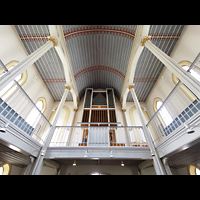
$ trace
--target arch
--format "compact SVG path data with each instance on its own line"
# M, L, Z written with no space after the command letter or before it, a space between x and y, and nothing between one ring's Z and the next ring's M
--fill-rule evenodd
M4 99L9 96L15 91L16 87L17 86L13 85L12 84L13 80L12 82L7 85L9 85L8 88L6 87L1 91L2 95L1 93L1 98ZM21 78L18 80L18 84L22 86L26 81L27 79L27 70L26 70L21 74ZM9 62L6 66L6 68L9 70L10 69L19 63L18 61L13 61ZM5 71L2 69L0 69L0 75Z
M63 106L63 108L61 108L66 110L66 115L64 119L63 125L61 126L66 126L70 112L69 108L67 106ZM52 112L51 117L50 115L49 122L51 123L57 110L57 108L55 108Z
M179 86L180 88L183 92L192 102L196 100L197 97L188 89L186 85L183 84ZM190 66L191 64L191 62L187 61L183 61L179 62L179 65L183 66L182 67L186 66ZM179 81L178 77L172 73L172 79L175 85L176 85Z
M29 112L25 120L32 126L35 127L39 121L41 117L40 113L38 111L34 106ZM41 109L39 109L43 114L46 108L46 101L44 97L40 97L40 99L39 97L35 104L36 107L38 105L36 104L40 101L42 101L43 104Z
M67 140L69 135L66 137L63 137L64 129L61 129L60 132L55 132L53 136L51 141L54 143L54 142L56 143L63 142L65 141L61 141L64 139L62 138L66 138L63 140L66 140L65 143ZM67 124L68 119L70 112L69 108L67 106L63 106L62 110L63 108L66 112L66 113L62 126L66 126ZM50 117L49 122L51 123L54 117L57 110L57 108L55 108L52 112L51 116Z
M0 165L0 170L1 168L0 175L9 175L10 174L11 166L9 163L2 163L4 164Z
M43 107L41 111L43 114L44 112L45 111L47 106L46 99L44 97L40 97L40 99L39 97L35 104L39 101L42 101L43 103Z
M134 106L130 108L129 113L131 120L133 126L137 126L136 125L133 115L133 111L136 110L136 106ZM150 119L147 112L144 108L141 107L143 114L144 114L147 121L147 123ZM140 142L137 130L135 129L134 128L134 132L137 143L141 143ZM145 140L144 142L146 142L146 138L144 136Z
M163 127L164 128L168 126L173 120L167 109L166 109L164 105L161 109L162 110L159 110L158 118L161 123ZM158 97L156 97L153 102L153 107L155 112L157 112L158 108L157 107L157 102L159 102L159 101L163 103L162 99Z

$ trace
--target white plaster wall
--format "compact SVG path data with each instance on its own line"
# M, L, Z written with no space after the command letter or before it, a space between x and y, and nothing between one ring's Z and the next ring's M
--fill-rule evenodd
M184 61L189 61L192 63L200 51L200 25L186 25L173 51L170 56L176 61L179 63L179 62ZM165 99L171 91L175 86L172 79L172 74L165 66L159 77L150 94L147 99L146 103L148 112L149 112L150 117L152 117L154 113L153 106L153 101L156 97L160 97L164 102ZM160 77L164 77L166 79L165 81Z
M81 166L76 165L75 167L71 165L66 166L62 165L61 172L60 174L63 175L85 175L89 173L96 172L105 172L111 175L138 175L138 171L136 166L124 166L124 167L113 165L79 165Z
M19 38L14 29L11 25L0 25L0 58L5 65L12 61L22 61L28 55L22 43ZM53 102L53 100L48 90L42 80L40 76L36 70L34 65L33 65L28 68L27 73L28 74L27 81L23 84L23 88L34 102L36 102L38 98L43 97L46 99L47 107L44 113L44 114L48 119L51 113Z
M126 109L127 121L127 125L129 126L133 126L132 121L131 123L130 113L130 109L133 107L135 107L135 103L133 102L126 102ZM141 122L139 118L139 114L138 114L137 110L138 109L134 110L133 115L134 121L135 119L136 126L140 126L141 124ZM147 109L146 103L142 102L140 102L140 106L145 110L147 110L146 107ZM149 115L148 111L147 112Z

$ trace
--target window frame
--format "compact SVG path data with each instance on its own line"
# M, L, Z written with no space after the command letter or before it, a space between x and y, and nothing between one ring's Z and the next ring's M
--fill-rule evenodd
M6 175L10 175L11 167L12 166L8 163L4 163L0 165L0 167L3 167L3 171L2 175ZM8 168L6 172L5 171L5 166L8 165ZM5 173L6 173L7 174L5 174Z
M27 70L25 70L22 74L21 72L21 77L19 81L18 82L19 85L21 86L26 82L27 78ZM9 62L5 67L9 70L12 66L13 67L19 63L19 61L13 61ZM4 98L15 86L16 85L12 85L0 98ZM13 94L14 94L16 90L15 90L6 98L8 98ZM0 70L0 76L4 71L5 70Z
M157 97L156 97L153 102L153 108L156 113L158 109L157 108L157 102L160 101L163 103L163 100L161 98ZM162 115L159 113L158 114L158 118L164 129L165 128L168 126L165 122ZM165 106L165 108L172 119L173 121L173 119L170 114L168 110L166 108Z
M43 112L45 111L47 106L46 101L47 100L43 97L39 97L35 103L36 106L37 102L42 101L43 103L43 107L41 111L41 113L45 113ZM33 108L31 108L27 115L26 114L25 120L26 122L29 115L31 112L35 107ZM40 119L39 117L37 120L37 121L34 122L34 124L37 124Z
M197 175L196 170L197 169L199 169L200 171L200 168L197 166L193 164L190 164L188 167L188 171L189 175Z
M184 84L183 84L179 86L180 88L183 92L192 102L196 100L197 98L189 88ZM178 64L182 66L182 67L184 66L188 66L190 67L192 63L189 61L184 61L186 60L179 62ZM179 81L178 77L174 74L172 72L172 79L175 85L179 82Z

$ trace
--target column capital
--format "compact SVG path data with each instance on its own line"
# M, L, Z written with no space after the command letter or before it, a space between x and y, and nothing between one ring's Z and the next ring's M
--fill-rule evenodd
M47 39L49 40L47 41L52 41L55 47L56 45L57 47L57 43L55 38L51 37Z
M134 85L131 85L127 88L130 90L132 88L134 88Z
M65 86L65 89L68 89L70 92L71 88L70 86L69 86Z
M141 45L144 46L145 46L146 41L151 40L151 38L147 37L145 38L143 38L142 42L141 40Z

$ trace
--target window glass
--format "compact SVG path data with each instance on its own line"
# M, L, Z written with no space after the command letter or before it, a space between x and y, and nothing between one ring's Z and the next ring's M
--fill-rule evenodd
M189 168L189 174L192 175L200 175L200 169L197 167L193 165L190 165Z
M200 80L200 73L197 72L197 70L191 69L190 72L193 77L195 77L199 82ZM186 72L189 68L190 67L186 65L182 67Z
M166 126L168 126L173 120L166 108L163 106L159 112L162 118L165 123ZM163 101L158 101L157 100L156 105L157 110L161 107L163 103L161 102Z
M196 100L194 99L198 98L188 89L186 85L183 84L179 86L180 88L184 93L192 102ZM191 75L195 77L196 78L200 81L200 70L197 68L190 70ZM191 64L189 61L182 61L178 64L180 65L184 68L182 69L188 70ZM174 83L177 84L179 81L178 77L173 74L172 73L172 78Z
M10 165L8 164L4 164L0 166L0 175L8 175L10 171Z
M38 100L40 101L37 101L36 105L38 109L37 109L34 107L31 111L26 119L27 123L29 123L29 125L33 126L36 122L37 121L38 121L40 117L39 118L40 112L39 113L38 108L41 112L43 108L43 106L44 104L42 100Z
M4 101L14 93L17 87L18 86L14 85L14 81L11 82L5 87L0 91L0 98L4 100ZM17 81L19 85L23 85L27 79L27 71L25 70L22 74L18 75L15 79L15 81ZM9 63L6 66L6 67L8 70L9 71L15 67L15 65L19 62L17 61L13 61ZM4 74L2 70L0 70L0 78Z

